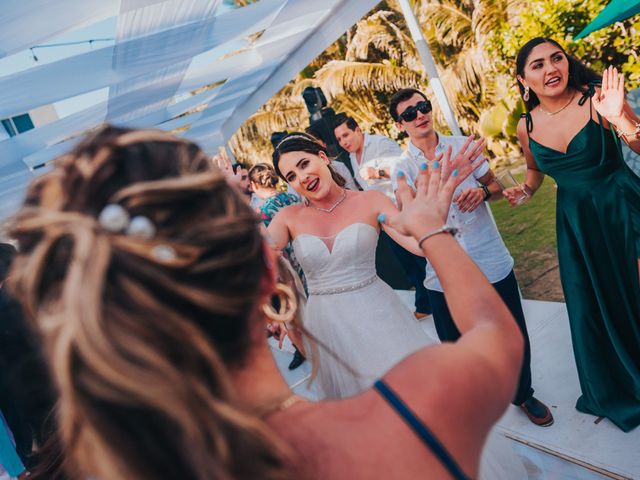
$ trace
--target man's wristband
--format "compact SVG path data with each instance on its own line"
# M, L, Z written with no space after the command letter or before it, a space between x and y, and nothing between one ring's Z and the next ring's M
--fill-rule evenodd
M483 201L487 201L491 198L492 194L488 187L485 185L481 185L482 190L483 190L485 195L483 199Z
M434 231L428 233L421 237L418 241L418 246L420 250L424 241L425 241L433 236L443 233L451 234L453 237L458 231L458 229L448 224L444 224L442 227Z

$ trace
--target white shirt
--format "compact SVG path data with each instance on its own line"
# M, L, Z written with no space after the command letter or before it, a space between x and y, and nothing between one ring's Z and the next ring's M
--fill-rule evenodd
M359 189L355 183L354 179L351 173L346 165L340 161L332 161L331 166L334 170L337 173L345 179L345 184L344 188L357 191Z
M476 264L491 283L496 283L507 277L513 268L514 262L501 237L486 202L482 202L473 212L461 213L453 203L449 211L447 222L461 230L456 236L458 242ZM419 148L411 143L403 154L399 163L392 172L393 186L394 192L397 188L397 171L403 171L409 184L413 186L415 180L419 172L419 166L423 163L431 163ZM452 158L465 142L468 137L460 136L446 136L438 133L438 143L435 150L436 155L445 152L448 146L452 145ZM478 179L487 173L491 169L487 160L459 185L454 193L454 197L466 189L479 186ZM429 262L427 262L424 286L428 289L443 292L442 287L434 270Z
M377 135L364 134L364 144L360 162L359 164L355 153L350 153L350 158L355 178L361 187L365 190L369 190L373 189L381 191L395 202L391 179L386 178L365 180L360 174L361 167L371 167L377 170L388 168L392 169L399 161L402 151L399 145L393 140L385 136Z

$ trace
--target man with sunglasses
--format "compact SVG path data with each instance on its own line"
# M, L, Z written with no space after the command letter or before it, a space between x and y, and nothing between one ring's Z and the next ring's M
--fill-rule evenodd
M550 426L554 422L549 408L533 396L534 391L531 385L530 344L517 281L513 269L514 262L498 231L487 204L488 200L502 198L501 190L487 160L460 185L454 195L447 222L459 229L457 240L496 289L516 320L525 338L525 354L518 387L513 404L521 407L532 423L541 426ZM390 102L390 113L398 128L408 134L410 143L392 172L393 189L397 189L397 173L402 171L411 186L423 164L432 165L438 155L445 152L450 146L452 159L467 140L465 136L450 136L441 134L434 129L432 107L425 94L415 89L403 89L394 94ZM427 262L424 286L427 290L438 335L442 342L455 341L461 336L452 318L440 283L432 266Z

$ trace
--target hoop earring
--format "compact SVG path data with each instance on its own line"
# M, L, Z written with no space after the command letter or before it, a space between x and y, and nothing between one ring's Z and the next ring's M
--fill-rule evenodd
M529 101L530 97L530 88L527 86L525 86L523 97L523 99L525 102Z
M277 295L279 302L278 310L275 309L270 300L262 305L262 311L269 320L280 323L287 323L294 319L297 309L297 300L293 289L284 283L277 283L274 291L274 295Z

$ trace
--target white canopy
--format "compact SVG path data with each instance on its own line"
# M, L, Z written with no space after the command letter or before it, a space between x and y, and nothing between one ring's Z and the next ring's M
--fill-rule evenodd
M45 42L56 42L56 36L117 17L113 43L87 52L0 76L0 118L14 117L41 106L108 88L107 100L0 142L0 219L10 215L21 202L25 187L33 177L47 170L46 163L71 147L81 134L105 122L132 127L152 127L170 130L181 127L189 127L183 134L199 143L205 150L212 152L229 139L242 123L320 53L377 4L377 0L260 0L242 8L232 9L217 0L23 0L6 4L0 19L0 72L3 59ZM220 83L215 87L190 95L194 89ZM248 40L249 36L259 37L252 44ZM196 108L198 112L180 116Z

